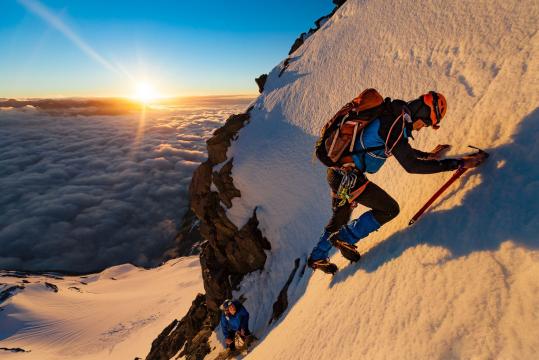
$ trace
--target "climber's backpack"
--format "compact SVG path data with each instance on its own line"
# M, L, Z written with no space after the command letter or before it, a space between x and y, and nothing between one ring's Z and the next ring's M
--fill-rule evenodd
M321 135L316 144L315 153L318 159L324 164L329 167L341 167L353 164L352 155L356 137L368 124L381 115L384 108L384 100L377 90L371 88L365 90L358 96L348 103L331 118L324 126L321 131Z

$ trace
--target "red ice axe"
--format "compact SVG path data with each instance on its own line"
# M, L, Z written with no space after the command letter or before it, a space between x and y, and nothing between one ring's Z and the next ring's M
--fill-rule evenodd
M425 204L412 218L409 223L409 226L414 224L426 211L439 196L459 178L469 169L467 168L459 167L455 172L451 178L444 184L442 186ZM478 148L473 146L468 146L479 151L475 154L481 154L483 157L482 161L487 158L489 154L482 150Z

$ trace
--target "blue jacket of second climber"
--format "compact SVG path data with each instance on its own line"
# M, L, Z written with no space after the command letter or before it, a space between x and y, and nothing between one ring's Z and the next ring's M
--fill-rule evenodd
M225 338L230 338L231 335L236 333L238 330L243 329L248 330L249 314L243 305L239 301L234 301L233 303L237 310L235 315L227 315L223 312L221 316L221 326L222 332Z

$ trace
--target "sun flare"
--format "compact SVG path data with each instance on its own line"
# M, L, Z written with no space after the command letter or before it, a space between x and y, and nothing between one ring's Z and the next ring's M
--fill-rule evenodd
M135 99L145 104L149 103L159 98L159 95L155 89L151 84L145 82L141 82L136 85L135 93L133 97Z

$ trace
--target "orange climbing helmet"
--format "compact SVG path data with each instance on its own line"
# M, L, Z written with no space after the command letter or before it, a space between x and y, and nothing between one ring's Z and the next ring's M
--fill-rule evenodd
M440 121L445 115L447 108L447 103L445 97L440 93L433 91L429 91L429 93L422 95L421 98L424 104L430 108L430 119L425 120L430 120L431 124L430 124L434 129L438 129Z

